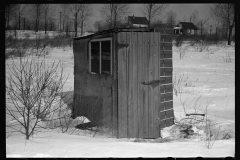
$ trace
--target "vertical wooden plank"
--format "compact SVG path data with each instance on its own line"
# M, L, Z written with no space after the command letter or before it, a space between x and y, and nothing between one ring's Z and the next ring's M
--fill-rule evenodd
M118 52L118 47L115 45L117 41L118 43L117 35L118 35L117 33L113 33L113 37L112 46L113 46L112 53L112 64L113 84L112 88L113 100L113 106L112 117L113 129L112 127L113 133L112 131L113 136L119 137L118 134L118 122L117 124L118 118L118 107L117 98L118 100L117 94L118 90L117 89L117 79L118 81L117 73L117 69L118 69L117 65L118 65L117 61L118 57L117 58Z
M151 86L152 85L148 85L149 92L148 97L149 99L148 104L149 112L148 116L149 122L149 138L153 138L153 132L154 128L153 123L154 123L153 118L154 120L153 107L153 99L154 95L153 94L153 90ZM154 37L153 32L150 32L149 34L150 38L149 49L149 71L148 75L149 75L148 80L149 84L152 80L153 82L153 60L154 58L153 47L154 49L153 44L153 39Z
M148 76L149 58L149 33L147 32L143 32L143 82L148 82ZM144 138L148 138L149 137L148 134L149 123L148 122L148 88L150 88L146 85L143 85L142 83L143 91L143 130L144 128L143 133Z
M137 44L138 50L138 81L137 86L138 84L138 119L139 129L138 127L139 133L139 138L145 138L144 136L143 129L144 131L143 120L143 101L143 87L141 83L142 81L143 83L143 50L142 52L143 46L143 33L141 32L136 33L138 34Z
M132 49L133 59L133 131L134 137L138 137L138 101L137 96L138 98L138 71L137 73L138 65L138 54L137 37L137 33L135 32L131 32L132 36L133 50Z
M161 72L161 67L160 69L161 63L161 40L162 36L161 38L161 33L159 33L158 48L158 62L159 60L158 65L158 71L159 75L158 77L160 80ZM161 99L160 101L161 97L161 88L162 84L160 84L158 98L159 104L157 112L158 113L159 123L159 136L161 136L161 128L160 124L161 126L160 121L161 123L160 118L161 118L160 115L161 103Z
M153 100L154 98L153 107L153 118L154 116L153 125L154 131L153 135L155 139L156 138L160 137L159 132L159 123L158 114L159 102L158 100L160 84L153 89ZM153 78L154 80L158 80L160 79L159 74L159 64L158 64L160 60L159 61L158 46L159 34L160 33L156 32L154 34L153 44L154 42L153 49L154 54L153 59Z
M119 138L123 138L127 137L127 99L126 84L127 78L126 74L127 68L127 58L126 56L127 48L126 46L122 47L122 45L120 45L118 56L119 57L118 62L118 84L118 90L119 88L118 94L119 92L118 99L118 112L119 134ZM126 33L124 32L120 33L119 32L118 43L120 44L125 44L126 42Z
M118 58L118 134L119 138L122 138L123 136L122 119L122 85L123 81L122 72L122 60L123 52L123 48L120 48L118 45L118 56L117 54ZM122 33L118 33L118 43L122 43L122 41L121 41L123 37L122 38Z
M121 69L123 81L122 82L122 124L123 136L126 137L127 137L127 128L128 130L127 123L128 117L127 110L128 106L127 105L127 52L128 48L129 47L125 46L123 48L123 52L122 63L121 61L122 65L122 71ZM127 32L123 32L122 34L123 40L123 44L124 44L128 43L126 42L127 36L125 35L129 34Z
M133 45L132 40L133 42L132 34L128 33L127 36L127 43L129 44L128 51L128 84L127 88L128 96L128 126L128 138L132 138L134 137L133 130L133 99L133 56L132 51Z

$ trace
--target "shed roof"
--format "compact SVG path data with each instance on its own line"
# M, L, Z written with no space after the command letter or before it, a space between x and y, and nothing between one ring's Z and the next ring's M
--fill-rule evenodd
M179 27L179 24L182 24L182 27L186 29L191 29L198 30L198 28L191 22L181 22L176 26Z
M132 22L132 24L144 24L148 25L149 22L146 17L142 17L128 16L128 20Z
M154 29L152 28L113 28L115 29L104 30L90 35L79 37L74 37L73 39L75 40L89 38L100 35L102 35L110 33L126 32L154 32Z

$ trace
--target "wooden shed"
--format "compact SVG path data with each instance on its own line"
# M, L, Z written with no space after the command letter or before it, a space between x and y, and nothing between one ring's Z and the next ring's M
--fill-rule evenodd
M172 77L172 43L171 36L162 34L159 32L154 32L154 29L148 28L139 28L137 29L117 29L107 30L83 37L76 37L73 42L74 64L74 98L73 117L82 116L87 117L94 125L103 126L110 129L116 138L157 138L161 136L161 129L174 124Z

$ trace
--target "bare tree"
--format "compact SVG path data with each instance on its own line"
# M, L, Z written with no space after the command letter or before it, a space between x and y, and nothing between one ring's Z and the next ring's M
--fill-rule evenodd
M232 31L235 25L236 14L235 13L235 5L231 3L227 3L222 4L215 4L214 7L211 8L212 13L217 17L219 17L221 19L226 22L227 29L227 33L228 45L231 45L231 37Z
M199 14L198 10L195 9L191 15L190 17L190 21L194 24L197 25L199 18Z
M105 4L100 10L101 14L105 19L106 23L108 24L109 28L115 28L117 27L117 23L121 21L123 17L124 16L129 13L129 4Z
M50 17L54 17L53 16L55 9L54 7L53 9L53 5L47 4L43 4L43 9L44 19L44 23L45 35L47 32L47 30L49 22Z
M84 26L89 17L94 13L92 13L91 4L81 4L81 8L79 13L80 15L80 23L81 31L81 35L83 35Z
M70 27L70 23L71 25L70 20L70 16L69 18L70 10L70 4L62 4L60 5L61 7L63 18L62 22L63 26L62 24L63 28L63 29L66 33L66 36L68 36L68 34Z
M56 29L56 27L55 20L56 22L55 18L51 17L49 19L49 23L50 29L51 31L55 31Z
M16 7L17 4L5 4L5 25L6 29L9 29L10 27L10 21L14 18L16 11L15 7Z
M200 34L202 35L204 27L205 24L209 21L209 17L207 16L205 16L205 18L199 20L197 25L200 27Z
M18 13L15 11L13 13L13 19L12 17L13 22L12 25L14 26L12 26L14 30L14 34L15 38L17 38L17 34L18 24L19 18L18 17ZM17 6L15 6L14 9L16 9Z
M18 17L18 28L20 31L21 27L21 21L23 14L24 16L25 10L27 5L23 4L16 4L15 9L16 13Z
M56 116L56 114L65 110L61 105L53 105L62 90L63 86L67 79L63 73L63 68L60 62L56 63L55 62L49 66L45 62L45 57L41 60L40 56L34 57L36 56L29 56L24 58L20 57L19 61L14 61L12 58L13 65L7 65L9 71L6 77L7 81L6 88L7 97L6 110L6 114L12 119L6 123L9 132L19 132L25 135L25 138L28 140L39 128L44 127L40 123L44 120L58 119L62 117ZM60 74L57 73L60 68Z
M168 11L166 14L167 20L166 18L166 23L168 27L173 28L175 26L176 22L176 16L177 16L175 12L171 11Z
M29 10L31 13L32 18L35 22L35 31L38 32L41 18L42 18L43 14L43 8L44 10L43 6L45 5L41 4L31 4L30 6L30 10Z
M184 14L183 18L183 22L187 22L188 21L186 16Z
M161 4L150 3L146 4L143 4L143 6L140 10L144 16L146 16L149 22L149 26L151 26L151 23L154 19L155 18L158 16L161 17L159 16L163 15L164 10L168 7L168 4Z
M71 4L70 7L70 11L74 18L74 25L75 33L75 37L77 37L77 30L79 22L78 19L78 15L80 11L81 7L81 4Z
M102 24L103 26L102 21L96 21L95 20L94 25L96 31L101 31L102 29Z
M213 22L213 24L215 28L215 34L217 37L218 33L218 28L220 27L221 23L221 19L218 17L214 15L214 11L213 8L210 8L210 15Z

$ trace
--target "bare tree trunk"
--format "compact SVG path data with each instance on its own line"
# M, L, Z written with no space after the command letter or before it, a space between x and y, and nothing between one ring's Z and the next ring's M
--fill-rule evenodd
M26 19L24 17L24 31L26 29L25 26L25 21Z
M16 32L17 28L17 24L15 24L14 28L15 38L17 38L17 30Z
M36 27L35 31L38 32L38 22L36 18L36 26L34 27Z
M201 37L202 35L202 25L200 25L201 29Z
M26 141L27 139L28 141L30 137L29 133L29 129L27 128L29 128L28 126L25 130Z
M47 18L45 14L45 34L47 34Z
M148 18L149 20L149 27L151 27L151 16L150 14Z
M63 31L65 30L65 26L64 19L62 23Z
M9 22L10 14L8 10L8 12L7 25L7 29L9 29Z
M228 45L231 45L231 37L233 26L229 26L229 30L228 39Z
M81 35L83 35L83 20L81 23Z
M110 18L109 29L112 28L112 24L113 14L113 4L111 4Z
M20 26L21 21L20 18L21 17L19 12L19 31L21 27Z
M75 37L77 37L77 11L75 14Z
M114 7L114 24L113 28L116 28L117 15L117 5L115 9Z
M227 24L226 32L225 36L226 40L228 37L228 33L229 25Z

